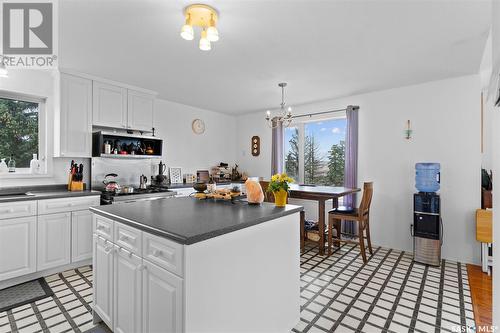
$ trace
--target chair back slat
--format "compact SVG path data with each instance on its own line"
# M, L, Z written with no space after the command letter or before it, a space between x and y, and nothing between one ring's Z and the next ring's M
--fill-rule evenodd
M274 202L274 197L273 193L267 191L270 181L259 181L259 185L260 184L264 194L264 201L267 202Z
M363 188L363 194L359 209L359 217L369 214L373 193L373 182L365 182Z

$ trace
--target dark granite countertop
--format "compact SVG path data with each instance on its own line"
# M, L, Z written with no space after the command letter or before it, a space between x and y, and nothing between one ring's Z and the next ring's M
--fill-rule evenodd
M288 205L283 208L277 208L274 204L266 203L259 205L248 205L244 200L233 203L227 201L199 200L188 197L184 198L169 198L156 200L95 207L89 208L92 212L111 219L172 240L182 244L191 244L255 225L274 219L302 211L302 206Z
M102 193L99 191L95 191L87 190L75 192L68 191L66 184L60 185L51 185L33 186L11 187L0 189L0 203L33 200L39 200L60 198L73 197L94 196L98 196Z

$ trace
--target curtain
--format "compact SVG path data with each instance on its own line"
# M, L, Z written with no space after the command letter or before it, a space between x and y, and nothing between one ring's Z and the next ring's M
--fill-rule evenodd
M284 146L284 142L283 123L275 117L272 121L273 126L277 126L272 129L272 145L271 168L271 175L278 173L282 173L283 171L284 151L283 153Z
M357 187L358 155L358 113L359 107L351 105L347 107L346 114L347 124L346 135L345 158L344 181L344 186L347 187L353 188ZM355 222L351 221L345 221L342 228L344 233L356 235L357 233ZM344 197L344 206L356 207L356 194L352 194Z

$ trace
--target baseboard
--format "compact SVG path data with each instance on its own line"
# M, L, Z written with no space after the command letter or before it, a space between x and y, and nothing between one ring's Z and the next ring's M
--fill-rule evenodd
M45 277L57 273L83 266L92 264L92 258L84 260L53 268L36 272L18 277L17 277L2 281L0 281L0 289L2 289L22 283L43 277Z

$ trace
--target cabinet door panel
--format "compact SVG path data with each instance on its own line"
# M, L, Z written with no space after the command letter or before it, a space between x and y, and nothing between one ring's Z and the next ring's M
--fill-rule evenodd
M44 215L38 216L37 235L37 270L40 271L46 269L63 265L70 263L70 242L71 236L70 232L71 216L70 212L56 214Z
M142 323L141 319L142 315L142 259L128 251L120 248L115 245L114 264L114 301L113 305L114 315L114 327L113 331L116 333L133 333L141 331Z
M96 81L93 81L93 124L100 126L120 128L127 128L127 89L120 87Z
M150 131L153 126L153 118L154 100L154 96L144 93L132 90L128 90L128 127L132 129Z
M30 217L0 220L0 281L32 273L36 271L36 216Z
M183 290L183 284L182 279L163 269L143 259L145 270L143 276L143 328L142 332L146 333L161 332L183 332L182 312L183 308L182 294Z
M93 236L94 241L93 256L93 294L94 310L105 323L111 328L113 327L112 313L113 307L113 253L114 251L112 243L96 235Z
M91 157L92 133L92 80L81 78L73 75L61 74L61 90L60 131L60 156L71 157Z
M71 233L72 231L72 262L75 262L92 258L92 213L88 210L84 211L72 212L72 216L71 220L72 226Z

